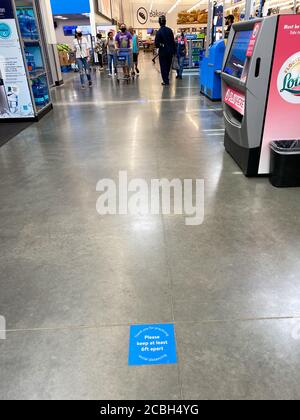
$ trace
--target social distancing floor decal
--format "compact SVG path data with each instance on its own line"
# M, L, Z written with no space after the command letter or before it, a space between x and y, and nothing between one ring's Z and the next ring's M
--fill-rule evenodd
M129 351L128 364L132 365L170 364L177 364L176 344L175 333L173 324L151 324L149 325L134 325L130 327Z

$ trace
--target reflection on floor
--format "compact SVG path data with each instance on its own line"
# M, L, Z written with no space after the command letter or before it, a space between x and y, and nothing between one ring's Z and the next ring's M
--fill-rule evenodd
M119 86L104 73L97 72L93 89L80 90L78 74L54 93L55 110L0 149L1 242L0 315L5 316L8 331L6 340L0 340L0 398L198 399L300 398L300 301L299 216L300 196L297 190L277 190L265 179L246 179L223 148L223 122L219 104L213 104L199 94L197 77L189 76L167 88L161 88L159 70L147 59L143 59L141 75L133 84ZM205 221L201 226L186 227L182 216L99 216L96 211L96 184L100 178L117 178L119 170L127 170L131 178L200 178L205 180ZM175 323L179 364L158 366L127 366L129 324Z

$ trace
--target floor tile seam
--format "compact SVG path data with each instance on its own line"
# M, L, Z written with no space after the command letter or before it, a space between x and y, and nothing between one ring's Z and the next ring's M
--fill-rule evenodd
M164 216L161 212L161 217L163 229L164 247L168 273L170 289L170 297L171 301L172 319L174 324L176 324L175 319L175 308L173 282L173 276L168 249L167 233L165 223ZM180 342L177 337L176 328L175 330L175 337L177 348L177 355L178 359L177 364L178 384L180 389L180 396L181 400L184 400L183 381L183 375L181 370L180 355L182 354L180 350ZM159 169L159 160L158 162L158 171Z
M175 298L175 302L177 303L181 303L185 302L188 303L192 303L197 302L202 304L209 303L209 304L214 303L223 304L224 302L228 302L227 298L219 299L221 298L215 298L217 299L206 297L189 296L187 297L183 297ZM241 302L241 298L235 298L229 303L232 304L236 304ZM205 289L205 285L203 285L204 290ZM247 298L247 301L249 301L249 298ZM300 315L300 309L299 311L299 317ZM180 284L182 283L178 283L176 284ZM289 299L285 299L285 301L287 300ZM256 302L257 304L257 299Z
M173 320L165 321L161 324L167 324L172 323L175 325L202 324L223 324L245 322L272 321L296 320L300 320L300 315L288 315L290 316L267 317L253 317L220 319L202 320L179 320L177 321ZM67 325L59 327L50 327L24 328L6 329L5 332L8 333L31 332L57 331L70 330L82 330L107 328L130 327L133 323L114 323L110 324L101 324L81 325L75 326ZM144 321L133 324L136 325L143 325L147 322ZM147 323L156 323L151 321ZM0 332L4 332L2 329Z
M105 106L115 107L124 105L131 106L141 105L146 106L151 106L158 103L172 103L190 101L195 101L199 100L199 96L189 96L187 97L178 98L160 99L150 98L138 99L134 99L126 101L103 101L99 102L95 101L80 101L76 102L60 101L54 102L55 106L65 107L74 106L86 106L101 107L105 108Z

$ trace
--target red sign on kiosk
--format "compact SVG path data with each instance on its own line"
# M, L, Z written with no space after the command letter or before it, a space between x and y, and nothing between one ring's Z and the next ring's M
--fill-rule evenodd
M256 23L253 30L251 38L249 42L249 43L246 55L248 58L252 57L254 50L254 49L258 35L261 25L260 23Z
M233 89L234 88L227 87L224 98L224 102L242 115L244 115L245 111L245 95Z

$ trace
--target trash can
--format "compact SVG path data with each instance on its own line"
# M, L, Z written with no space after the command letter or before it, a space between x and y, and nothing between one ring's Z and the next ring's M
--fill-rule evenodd
M270 181L273 186L281 188L294 187L300 187L300 140L291 140L287 141L273 141L271 144L271 160Z

